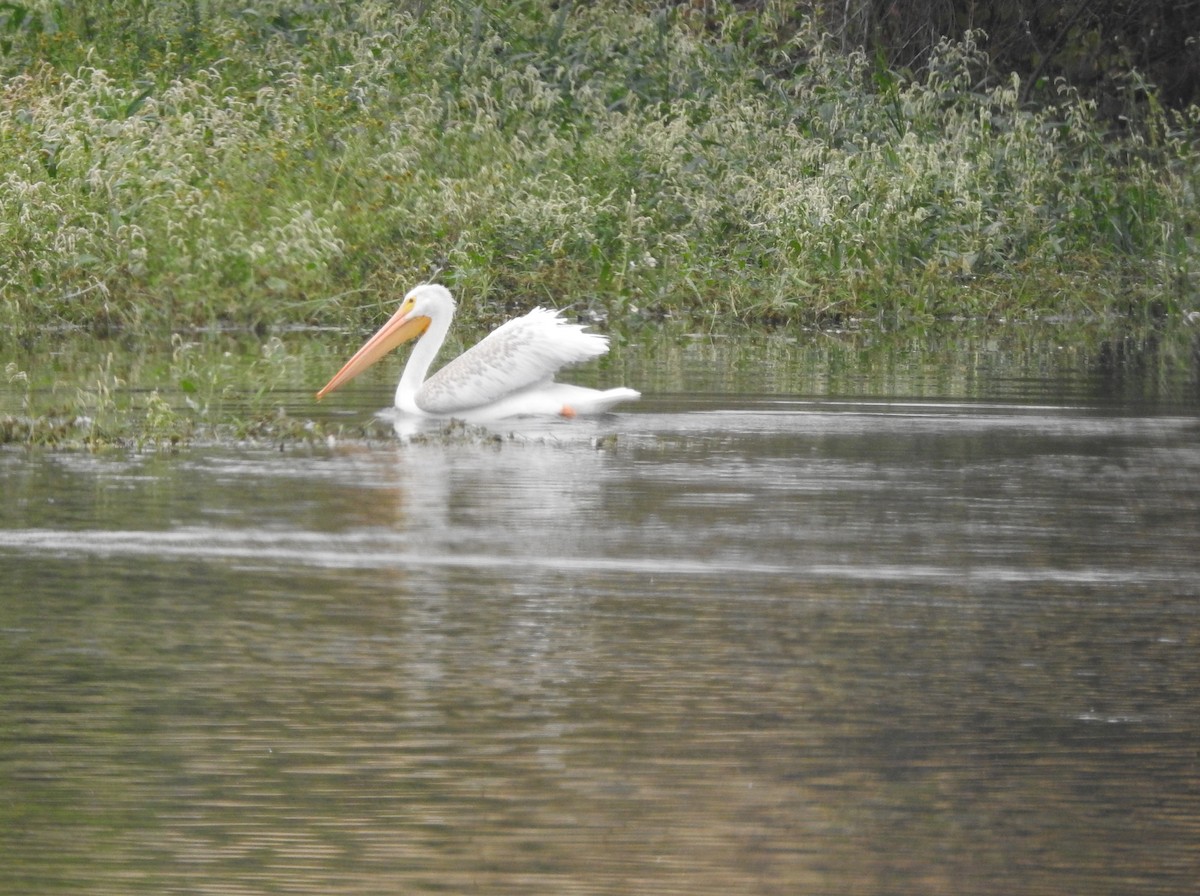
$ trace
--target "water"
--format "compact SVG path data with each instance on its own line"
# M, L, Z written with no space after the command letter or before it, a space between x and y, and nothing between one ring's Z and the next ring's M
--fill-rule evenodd
M630 351L605 375L646 389L644 402L601 420L513 426L492 440L195 449L176 454L0 452L0 853L0 891L16 893L374 894L435 892L637 894L1192 893L1200 861L1200 428L1191 373L1154 385L1072 357L1046 365L1012 350L854 365L810 345L775 345L763 369L719 344L679 351ZM387 398L382 378L322 412L359 416Z

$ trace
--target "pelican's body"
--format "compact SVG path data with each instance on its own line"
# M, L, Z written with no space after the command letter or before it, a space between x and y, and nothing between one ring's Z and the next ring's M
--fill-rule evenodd
M319 399L366 369L404 341L418 338L397 387L394 406L405 414L424 417L451 417L480 422L518 416L566 416L603 413L619 402L639 399L640 393L628 388L599 390L555 382L553 377L561 367L603 355L608 350L608 339L562 320L557 313L540 307L501 326L427 379L427 373L449 330L456 305L449 291L440 285L425 284L410 290L397 312L316 395Z

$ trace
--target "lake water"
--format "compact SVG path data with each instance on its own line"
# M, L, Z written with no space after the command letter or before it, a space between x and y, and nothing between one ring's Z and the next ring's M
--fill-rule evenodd
M992 341L871 351L811 337L744 350L718 341L623 350L610 367L576 377L642 387L645 399L605 418L500 427L497 440L463 437L303 445L195 447L178 454L0 451L0 891L19 894L940 894L1192 894L1200 873L1200 406L1194 360L1175 367L1109 347L1092 353ZM389 399L389 371L321 405L327 419L359 419ZM301 415L329 365L279 400Z

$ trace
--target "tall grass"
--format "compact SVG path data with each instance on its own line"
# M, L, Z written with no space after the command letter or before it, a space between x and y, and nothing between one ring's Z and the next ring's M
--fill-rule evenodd
M257 3L32 1L0 10L0 64L7 76L0 95L0 321L12 331L55 325L143 327L351 322L378 315L412 282L437 275L461 292L477 319L535 302L571 303L626 320L667 316L776 322L871 317L895 319L1180 307L1195 293L1199 111L1174 116L1156 108L1135 136L1114 140L1066 84L1054 109L1023 106L1019 80L979 84L983 58L976 34L939 45L924 70L911 77L886 70L861 54L843 52L811 29L783 32L783 19L724 6L707 16L635 2Z

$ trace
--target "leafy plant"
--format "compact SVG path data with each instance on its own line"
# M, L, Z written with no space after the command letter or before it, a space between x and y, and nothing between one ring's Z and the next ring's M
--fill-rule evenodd
M915 74L889 70L878 57L844 49L772 5L762 14L719 3L705 15L636 3L287 3L122 3L0 4L0 65L9 76L0 90L0 320L12 333L53 324L156 332L194 325L354 324L379 317L407 285L437 275L457 287L467 321L488 322L508 309L543 302L576 305L619 321L737 318L772 323L870 318L910 320L1121 306L1181 308L1195 288L1199 113L1154 111L1145 130L1115 141L1086 102L1064 84L1054 106L1030 107L1020 78L992 82L977 34L936 45Z

